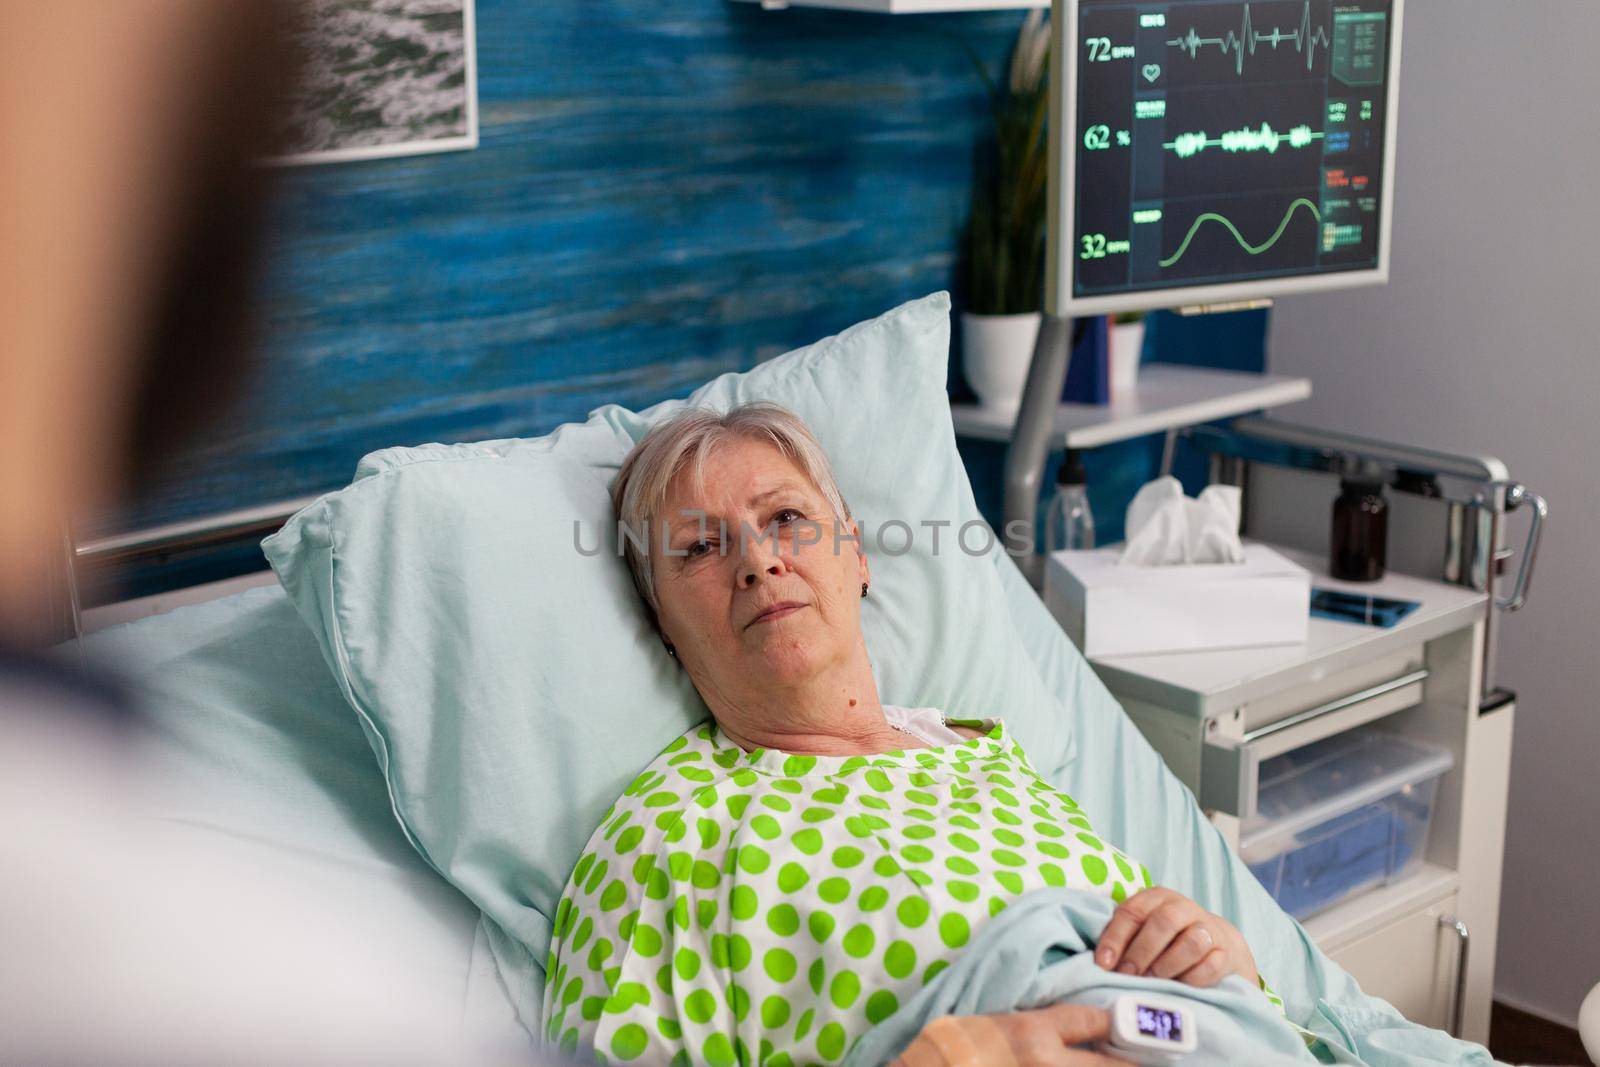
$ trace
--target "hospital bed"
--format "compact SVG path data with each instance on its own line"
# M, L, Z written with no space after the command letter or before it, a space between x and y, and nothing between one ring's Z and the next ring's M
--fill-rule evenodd
M491 956L477 910L418 857L399 830L366 739L332 679L313 638L281 589L274 584L108 628L83 639L90 661L136 669L140 699L158 734L155 759L171 788L159 815L336 872L352 897L360 898L372 936L388 939L435 990L440 1018L473 1034L526 1042ZM1101 761L1075 761L1064 783L1113 838L1138 855L1161 858L1150 865L1157 878L1240 922L1256 948L1262 970L1288 995L1291 1012L1308 1008L1307 992L1349 1010L1365 1000L1343 972L1326 960L1295 923L1271 903L1055 624L1019 570L1003 555L996 557L1011 613L1029 655L1072 714L1080 745L1109 756Z
M425 1009L472 1038L527 1047L538 1018L552 900L539 912L539 893L560 887L603 807L704 705L675 699L685 683L653 662L627 675L650 636L625 575L598 558L571 584L570 515L610 516L609 473L650 425L685 401L669 401L637 414L610 405L544 439L385 450L363 459L353 486L298 514L267 547L286 589L269 585L98 631L82 640L87 660L134 673L152 730L153 813L160 821L313 871L361 907L356 930L433 990ZM1147 865L1152 877L1236 924L1293 1021L1373 1065L1489 1062L1484 1049L1417 1025L1360 989L1265 892L1056 623L1013 559L992 541L985 554L881 554L873 571L885 589L863 630L882 639L873 668L888 693L955 679L926 699L997 707L1026 738L1035 767L1084 807L1102 835ZM841 463L840 482L863 516L930 513L964 520L976 511L954 445L943 375L948 356L948 298L937 293L808 347L707 384L687 401L723 408L752 399L781 399L808 420ZM862 409L860 396L894 397L896 421ZM410 710L412 730L395 732L397 713ZM492 673L505 688L471 689ZM436 758L449 774L427 774Z

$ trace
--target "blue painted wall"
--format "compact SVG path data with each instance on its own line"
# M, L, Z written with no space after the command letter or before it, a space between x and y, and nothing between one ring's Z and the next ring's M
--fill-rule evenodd
M481 148L473 151L286 171L263 298L269 342L249 401L127 525L145 525L314 493L346 483L362 453L388 445L540 434L609 400L643 406L872 316L902 301L950 286L984 103L968 47L996 68L1004 59L1021 13L900 17L797 10L774 12L725 0L477 0Z
M772 12L734 0L477 0L481 148L472 151L284 171L261 307L269 338L249 398L162 488L116 524L137 527L310 495L346 484L361 454L388 445L538 435L610 401L641 407L813 340L932 290L955 287L957 235L967 213L973 151L987 106L971 58L1000 69L1022 15L878 16L807 10ZM1104 538L1120 534L1121 509L1153 469L1160 446L1137 441L1089 458L1093 500ZM262 565L255 551L191 560L139 576L137 592ZM1146 356L1261 366L1259 335L1235 358L1211 342L1159 343L1167 329L1155 331ZM998 524L1003 448L975 444L966 454L981 506ZM953 366L953 393L971 397Z

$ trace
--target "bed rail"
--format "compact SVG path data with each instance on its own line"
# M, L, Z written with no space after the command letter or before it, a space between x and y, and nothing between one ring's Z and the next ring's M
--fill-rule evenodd
M182 564L206 553L251 547L283 526L288 519L318 497L308 496L80 541L65 523L59 549L50 565L52 573L40 638L46 645L80 638L85 631L84 612L91 607L97 612L112 604L132 603L120 589L117 575L131 569L168 563ZM174 588L189 588L194 582L179 581Z
M318 498L310 496L103 537L74 544L73 556L76 567L112 567L154 561L174 554L216 547L234 542L263 538L277 531L290 517Z

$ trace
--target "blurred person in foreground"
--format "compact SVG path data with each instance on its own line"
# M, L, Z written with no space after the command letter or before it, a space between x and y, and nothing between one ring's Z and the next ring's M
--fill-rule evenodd
M293 68L284 30L293 10L272 0L0 0L0 352L0 946L0 1064L487 1062L423 1023L405 967L379 944L357 943L345 919L361 902L336 899L300 868L226 852L204 834L138 817L149 770L138 757L139 716L119 684L54 655L68 520L113 511L153 477L178 447L221 413L247 367L249 298L269 172L253 162L271 151L271 97Z

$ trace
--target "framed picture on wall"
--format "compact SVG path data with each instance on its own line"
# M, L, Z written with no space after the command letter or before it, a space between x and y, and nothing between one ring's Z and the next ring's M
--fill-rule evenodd
M473 0L298 0L303 10L295 35L304 66L300 83L286 103L283 142L290 151L269 161L278 164L307 164L366 159L475 148L478 142L474 15Z

